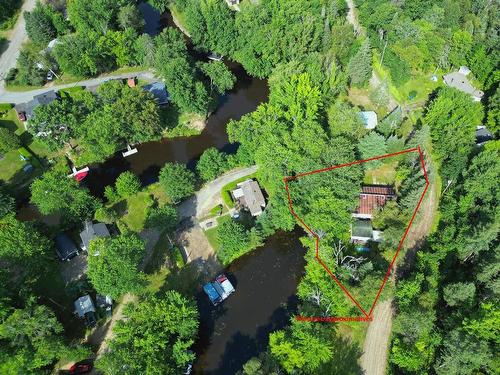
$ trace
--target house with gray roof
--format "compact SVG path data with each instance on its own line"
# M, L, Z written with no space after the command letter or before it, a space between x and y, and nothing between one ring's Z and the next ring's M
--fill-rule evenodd
M104 223L97 223L95 224L90 221L86 221L84 225L84 230L80 233L80 237L82 241L81 249L88 251L90 241L97 237L109 237L110 235L109 231Z
M154 97L158 104L159 105L163 105L168 103L170 99L169 94L164 83L160 81L158 81L147 85L143 86L143 90L150 92Z
M96 310L93 301L89 295L85 295L74 301L75 313L79 318L84 318L86 321L86 325L90 327L94 326L96 324L95 313Z
M41 105L47 105L51 103L55 100L59 99L58 93L52 90L41 94L34 96L32 100L26 103L22 103L18 104L14 107L17 113L19 118L23 121L29 121L32 117L34 113L35 108Z
M237 184L237 188L231 192L234 199L240 206L245 208L249 210L252 216L257 216L261 214L266 205L265 199L259 185L257 181L249 179L243 182Z
M474 101L480 101L484 94L482 91L478 90L472 85L467 76L471 73L468 67L460 67L459 71L452 72L448 74L443 77L444 83L448 86L455 88L465 93L470 95Z

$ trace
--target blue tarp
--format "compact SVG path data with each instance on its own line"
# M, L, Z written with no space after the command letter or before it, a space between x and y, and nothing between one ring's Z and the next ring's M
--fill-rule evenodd
M205 292L208 296L212 303L217 303L220 301L221 297L217 291L212 283L208 283L204 285L203 288Z

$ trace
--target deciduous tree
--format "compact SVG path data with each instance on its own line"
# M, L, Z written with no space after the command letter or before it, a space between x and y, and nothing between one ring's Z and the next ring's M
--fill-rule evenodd
M159 177L160 183L169 197L175 202L187 197L194 193L195 185L195 178L194 173L187 169L184 165L177 163L168 163L161 169Z
M139 269L140 262L144 254L145 246L144 242L135 234L123 234L119 236L111 238L97 238L91 241L89 250L88 265L88 276L96 290L101 294L110 296L114 299L118 299L122 295L129 292L136 293L145 285L145 276Z
M130 304L126 307L124 313L126 319L118 322L114 329L114 337L109 344L110 350L105 353L97 363L97 367L107 374L116 374L126 368L128 373L135 374L178 374L185 370L186 364L194 359L194 353L188 350L193 345L198 329L198 314L194 302L184 297L175 291L169 291L162 297L151 297L134 305Z

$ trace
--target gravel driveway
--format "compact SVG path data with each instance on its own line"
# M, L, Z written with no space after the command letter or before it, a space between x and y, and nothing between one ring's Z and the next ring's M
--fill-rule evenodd
M25 29L25 21L23 15L24 11L31 11L35 6L36 0L25 0L18 19L8 39L8 47L0 56L0 91L3 87L4 83L4 78L11 68L15 67L17 58L18 58L21 46L27 39L27 35Z

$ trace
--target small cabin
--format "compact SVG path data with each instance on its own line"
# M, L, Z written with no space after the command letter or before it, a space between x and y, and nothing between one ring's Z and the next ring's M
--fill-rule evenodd
M363 185L360 193L358 206L352 215L354 220L351 226L351 241L357 243L364 243L370 241L380 242L382 238L382 232L373 229L371 220L376 209L383 207L388 200L395 199L396 197L394 190L391 186L383 185Z
M237 184L237 188L231 192L233 199L237 202L239 206L243 207L249 211L252 216L259 216L263 211L266 205L265 199L261 189L257 181L250 179L243 182Z
M76 300L74 303L75 310L75 314L80 318L85 319L86 325L89 327L94 327L96 324L95 312L96 310L93 301L89 295L84 295Z
M376 112L372 111L361 111L360 113L359 111L359 116L364 125L365 128L371 130L371 129L375 129L378 123L378 118Z
M84 230L80 233L80 237L82 241L82 245L81 246L82 250L87 251L89 247L90 241L98 237L109 237L110 235L106 225L103 223L97 223L95 224L90 221L86 221L84 224Z

